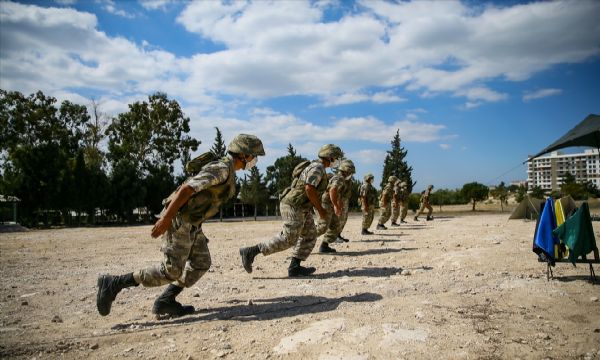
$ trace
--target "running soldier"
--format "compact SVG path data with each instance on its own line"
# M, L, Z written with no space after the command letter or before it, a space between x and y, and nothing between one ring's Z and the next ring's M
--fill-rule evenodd
M384 224L388 221L391 215L391 202L393 194L393 187L398 178L392 175L388 179L387 183L383 189L380 198L380 207L381 213L378 221L377 230L386 230L387 228Z
M317 232L312 213L312 207L316 209L321 219L327 218L327 214L321 203L321 195L327 190L328 180L325 168L330 167L338 167L343 154L342 150L337 145L330 144L322 146L318 154L319 159L309 163L293 181L289 189L284 191L280 204L280 210L284 222L282 231L270 240L248 247L243 247L239 250L244 268L248 273L252 273L252 265L256 256L260 253L266 256L293 247L291 262L288 269L288 276L292 277L299 276L308 276L317 270L313 267L304 267L300 265L301 261L306 260L314 248L317 237Z
M368 230L371 225L373 221L374 217L375 204L377 200L377 191L372 185L374 178L373 174L369 173L364 176L364 182L361 186L359 192L359 199L363 215L362 224L362 228L361 235L371 235L374 233Z
M318 235L325 233L324 237L319 249L319 253L333 253L337 251L328 245L335 242L339 236L347 219L349 199L349 194L351 194L351 179L352 175L355 171L354 163L350 160L343 160L337 172L330 180L328 187L328 191L323 194L322 199L322 207L331 209L332 207L336 209L335 213L331 217L329 223L325 224L319 220Z
M391 226L401 226L397 223L400 213L400 208L402 192L402 180L397 180L394 184L393 188L392 205Z
M184 306L175 300L185 287L191 287L210 269L211 259L207 244L208 240L202 231L202 223L218 213L220 206L235 195L236 189L235 170L249 170L255 166L259 156L265 156L263 144L255 135L239 134L228 145L228 155L216 161L209 162L195 175L189 178L163 202L165 206L151 232L153 239L162 236L162 244L161 251L165 254L162 263L120 276L102 275L98 277L97 310L103 316L110 314L111 306L117 295L124 288L142 285L146 287L156 287L169 284L163 293L155 300L152 311L156 315L180 316L194 313L194 306Z
M415 217L414 218L415 221L418 221L418 216L419 216L423 213L425 209L428 209L428 213L426 218L427 222L433 220L432 214L433 210L429 202L430 197L432 190L434 186L433 185L429 185L427 189L428 190L425 190L421 198L421 206L419 211Z

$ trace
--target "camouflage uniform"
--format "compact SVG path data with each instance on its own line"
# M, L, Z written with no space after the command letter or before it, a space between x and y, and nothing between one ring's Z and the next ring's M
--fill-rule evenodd
M402 209L401 211L400 218L401 222L406 222L404 221L407 215L408 211L408 203L409 197L408 188L406 184L402 182L401 192L400 199L399 197L400 203L400 205Z
M139 270L133 273L135 281L146 287L154 287L172 283L180 287L189 287L196 283L208 270L211 264L211 258L207 244L208 240L202 231L201 226L203 221L215 215L222 204L235 195L235 171L233 167L233 158L229 155L220 160L206 165L198 174L186 180L185 183L194 189L195 194L173 219L170 227L162 236L162 245L161 250L164 255L162 263ZM217 195L214 191L216 187L220 188ZM204 206L199 207L193 206L200 203Z
M324 166L320 160L315 160L303 170L298 179L298 184L287 194L283 198L280 203L280 210L284 223L282 232L268 241L257 244L261 253L266 256L293 247L292 257L305 261L312 251L316 242L317 236L317 231L313 219L312 206L305 192L304 185L312 185L321 193L326 190L328 181Z
M321 205L326 213L326 218L319 218L316 225L317 232L316 235L318 237L326 233L329 227L333 217L337 217L335 214L334 209L329 193L332 187L338 188L340 185L338 178L332 174L328 174L328 183L327 190L322 194L321 199Z
M397 181L396 181L393 187L393 195L391 221L392 224L395 225L397 224L397 221L400 214L400 205L401 201L400 200L402 193L401 181L399 180Z
M413 219L418 220L418 216L419 216L425 211L423 210L428 209L427 220L431 220L432 219L431 214L432 216L433 209L429 203L429 198L433 188L433 185L429 185L421 197L421 206L418 213L417 214Z
M371 225L373 221L374 217L375 204L377 200L377 191L368 181L369 175L365 176L365 182L361 186L359 192L359 196L361 199L362 204L361 205L363 212L362 229L367 230ZM365 211L365 205L367 205L367 211Z
M338 217L334 212L332 202L330 198L329 192L332 188L336 188L340 198L343 198L344 193L347 186L341 173L333 175L329 183L327 191L322 196L322 206L326 209L330 209L331 213L330 220L326 225L324 221L319 220L318 235L325 234L322 241L329 244L335 242L340 231L341 221L343 217L343 208L342 211L342 216Z
M380 198L380 205L381 213L378 222L378 226L381 227L388 221L391 215L391 203L393 192L393 187L394 181L388 182L382 191Z

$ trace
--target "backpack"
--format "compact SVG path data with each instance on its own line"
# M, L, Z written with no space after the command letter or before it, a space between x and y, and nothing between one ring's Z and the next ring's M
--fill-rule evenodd
M291 189L295 187L297 180L304 169L308 167L309 164L310 166L311 161L307 160L301 162L295 166L292 172L292 176L293 180L291 185L285 188L279 196L279 200L281 201L291 190Z
M217 160L217 158L214 153L208 151L198 156L186 163L185 169L188 174L195 174L199 172L202 168L202 167L211 162Z

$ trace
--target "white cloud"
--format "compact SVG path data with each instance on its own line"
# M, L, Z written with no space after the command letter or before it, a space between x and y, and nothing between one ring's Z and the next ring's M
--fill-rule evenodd
M444 150L447 150L451 148L451 145L449 144L441 143L443 144L439 144L439 147Z
M322 106L336 106L340 105L357 103L366 102L371 102L380 104L389 103L395 103L402 102L406 101L406 99L396 95L394 95L392 91L385 91L381 92L378 92L371 95L362 93L346 93L338 95L327 96Z
M142 7L143 7L148 10L153 10L166 9L170 4L174 3L174 0L138 0Z
M131 19L136 17L132 14L127 12L122 9L119 9L113 0L95 0L98 2L102 4L102 8L109 13L126 18Z
M77 1L78 0L55 0L56 3L60 5L64 5L66 6L70 5L74 5Z
M525 103L526 102L533 100L544 98L546 97L559 95L563 92L562 91L561 89L552 88L548 88L546 89L541 89L536 91L526 92L522 99Z

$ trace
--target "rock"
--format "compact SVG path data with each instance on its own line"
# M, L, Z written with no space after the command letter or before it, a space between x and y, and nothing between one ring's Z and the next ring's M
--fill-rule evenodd
M22 301L21 304L21 306L27 306L28 304L28 302L26 301Z
M403 269L405 270L402 270L400 274L404 276L408 276L411 275L411 271L407 269Z
M89 349L94 350L98 349L99 348L99 344L97 343L93 343L95 344L90 345Z
M61 317L57 315L56 315L52 318L51 322L58 323L62 323L63 321Z
M598 302L599 300L599 298L597 297L591 297L590 300L592 302Z

